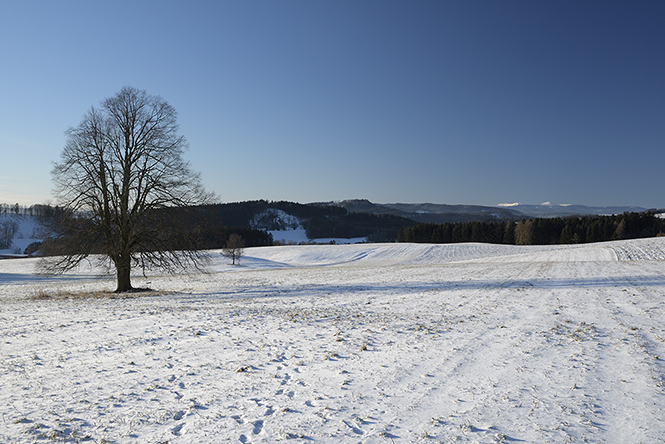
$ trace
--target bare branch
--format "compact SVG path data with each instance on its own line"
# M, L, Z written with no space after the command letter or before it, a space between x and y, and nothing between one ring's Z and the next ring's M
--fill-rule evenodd
M74 224L58 235L53 243L53 251L60 251L61 257L50 260L47 269L54 271L64 271L75 266L91 254L102 253L114 264L118 275L118 292L131 289L129 276L132 266L159 267L171 271L200 266L204 261L204 255L198 253L183 224L163 221L166 209L181 208L206 203L213 197L204 191L199 176L181 156L188 145L186 139L178 133L177 114L174 108L161 98L130 87L126 87L113 97L105 99L99 109L94 107L86 114L78 126L66 131L67 141L62 153L60 162L55 164L52 171L56 194L61 204L72 212L71 222L76 221L79 225Z

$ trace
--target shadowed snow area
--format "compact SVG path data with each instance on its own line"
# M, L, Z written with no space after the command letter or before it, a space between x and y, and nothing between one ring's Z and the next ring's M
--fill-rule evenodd
M387 443L440 442L662 442L665 426L665 237L572 246L527 247L478 244L373 244L247 248L240 266L232 266L217 252L212 251L209 272L164 276L157 272L135 275L133 285L154 288L154 294L113 297L114 281L92 262L56 278L34 276L36 259L0 260L0 375L3 389L0 393L0 442L218 443L337 442Z

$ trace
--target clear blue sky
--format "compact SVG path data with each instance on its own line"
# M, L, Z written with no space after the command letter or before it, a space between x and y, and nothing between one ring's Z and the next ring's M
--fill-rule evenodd
M364 198L377 202L423 202L491 205L509 202L536 203L544 202L665 207L665 1L398 1L382 0L294 1L14 1L0 0L0 202L30 204L51 200L51 164L58 159L65 142L64 130L78 124L89 108L129 85L162 97L177 109L181 132L191 144L186 156L209 190L217 193L224 202L260 199L306 202Z

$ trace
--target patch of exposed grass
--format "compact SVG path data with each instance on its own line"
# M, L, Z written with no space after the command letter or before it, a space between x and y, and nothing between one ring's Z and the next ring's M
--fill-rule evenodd
M134 298L150 296L155 296L167 294L169 292L155 290L147 288L138 288L125 292L119 293L107 290L85 291L66 291L55 289L51 291L46 289L41 289L28 299L32 300L57 300L80 299L115 299Z

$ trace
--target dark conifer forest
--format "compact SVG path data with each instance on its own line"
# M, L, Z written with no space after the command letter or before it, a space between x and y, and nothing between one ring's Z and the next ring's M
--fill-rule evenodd
M641 213L625 213L620 215L524 219L518 222L507 221L450 223L438 224L418 224L400 229L397 236L397 242L438 243L480 242L485 243L525 245L545 245L585 243L651 237L665 235L665 219L659 218L651 211Z

